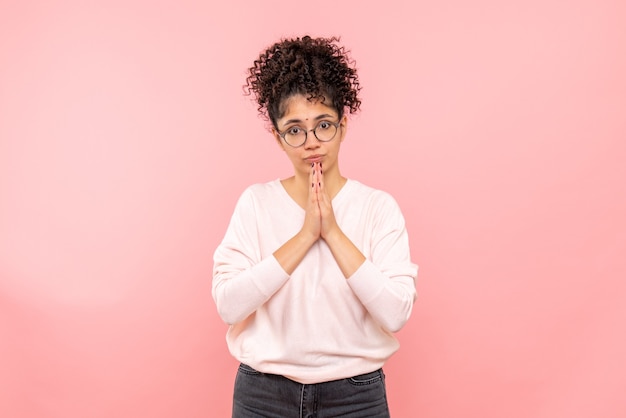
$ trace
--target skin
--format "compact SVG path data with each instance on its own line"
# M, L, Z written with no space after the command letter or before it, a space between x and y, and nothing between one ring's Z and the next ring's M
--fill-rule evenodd
M286 113L276 123L278 130L273 131L276 140L291 162L294 168L294 176L281 181L286 191L305 211L305 219L299 232L274 252L274 256L288 274L292 274L311 247L320 239L326 242L344 276L348 278L358 269L365 260L364 256L343 232L336 221L332 205L332 199L348 180L341 175L338 162L339 150L347 129L347 117L343 115L335 138L328 142L320 142L311 131L304 145L297 148L291 147L284 142L279 133L295 125L310 131L322 120L338 122L338 112L320 101L309 101L305 96L297 95L287 99Z

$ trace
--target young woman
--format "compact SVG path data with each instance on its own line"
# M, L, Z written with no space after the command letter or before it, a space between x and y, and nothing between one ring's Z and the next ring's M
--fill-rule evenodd
M232 417L389 417L382 365L400 346L394 335L409 318L416 295L415 286L417 266L411 262L405 221L398 206L390 195L342 176L339 165L340 147L347 134L348 119L345 112L356 113L360 106L358 77L351 60L336 38L305 37L279 41L262 53L250 68L246 88L257 100L259 112L271 121L273 137L293 165L293 177L250 186L241 195L224 238L215 253L212 293L220 315L230 326L227 335L228 349L240 363L235 383Z

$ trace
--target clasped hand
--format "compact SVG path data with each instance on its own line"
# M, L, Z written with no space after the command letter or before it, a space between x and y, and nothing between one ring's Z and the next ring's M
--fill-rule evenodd
M325 187L322 167L321 163L317 162L312 164L311 170L309 176L309 182L310 186L309 191L303 230L309 234L316 240L321 237L323 239L327 239L332 233L338 229L332 206L331 199Z

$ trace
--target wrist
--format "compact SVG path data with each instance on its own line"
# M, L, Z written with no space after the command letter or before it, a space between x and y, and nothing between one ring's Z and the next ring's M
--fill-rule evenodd
M337 227L332 229L328 231L324 234L323 238L327 243L331 248L333 244L338 243L343 240L345 236L342 230L337 226Z
M319 236L305 229L301 229L296 235L296 237L301 244L307 246L307 248L311 246L318 240Z

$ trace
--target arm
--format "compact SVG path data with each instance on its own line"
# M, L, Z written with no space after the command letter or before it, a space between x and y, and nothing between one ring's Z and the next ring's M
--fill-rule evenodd
M329 246L337 263L352 289L371 315L386 329L392 332L398 331L407 321L411 313L413 304L416 297L415 280L417 273L417 266L411 262L407 234L404 219L395 201L387 194L378 194L375 198L375 204L369 210L373 211L372 225L364 225L365 228L372 228L371 260L367 260L363 254L341 230L335 220L330 200L324 191L322 178L319 201L322 214L322 236Z
M394 202L393 206L387 208L379 215L380 221L376 228L372 243L371 259L366 261L348 280L349 285L373 317L386 329L392 332L397 332L402 328L410 316L416 296L415 281L419 267L411 262L408 241L408 236L401 213Z
M352 289L371 315L387 330L395 332L402 328L410 316L416 295L415 284L417 273L417 265L411 263L407 232L403 216L396 202L387 194L379 193L375 196L373 206L368 209L373 211L372 224L363 226L372 229L371 260L367 260L363 254L343 232L336 221L330 199L324 188L324 181L321 169L315 171L314 183L321 214L321 236L329 246L337 263Z
M320 212L314 188L310 187L304 223L300 231L288 240L269 257L261 260L259 237L263 232L259 230L254 200L250 189L245 192L239 200L224 239L216 251L214 257L214 273L212 293L220 315L225 322L232 324L242 321L266 302L286 283L290 275L300 263L310 248L319 238L321 225ZM308 181L313 184L314 169L311 169Z
M319 239L321 231L321 214L317 196L318 181L316 178L316 168L312 165L307 184L311 184L308 193L307 205L303 225L300 231L277 250L274 252L274 256L278 262L288 274L292 274L295 269L300 263L313 244Z
M348 284L375 320L390 332L398 332L410 317L416 297L415 283L418 267L410 261L410 255L407 232L404 226L404 221L398 209L396 219L385 219L383 223L388 229L381 231L372 243L371 260L367 260L348 280Z
M268 300L290 278L273 256L262 259L259 252L258 231L253 198L250 189L243 193L238 202L223 240L214 253L214 260L212 290L212 294L220 316L226 323L232 324L242 321Z
M331 250L333 256L345 278L350 277L363 264L366 259L362 253L354 244L343 232L337 223L335 217L331 199L326 190L323 176L321 166L316 164L314 168L312 182L317 205L319 207L321 223L320 226L320 235L326 242Z

